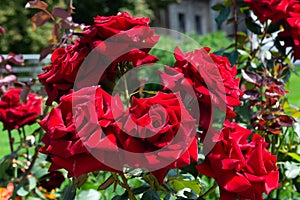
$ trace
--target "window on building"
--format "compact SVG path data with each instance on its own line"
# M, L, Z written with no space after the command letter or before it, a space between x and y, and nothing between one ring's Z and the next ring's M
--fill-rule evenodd
M201 17L198 15L196 15L195 18L195 30L197 34L203 34L202 30L201 21Z
M186 32L185 25L185 15L182 13L178 13L178 17L179 27L179 31L182 32Z

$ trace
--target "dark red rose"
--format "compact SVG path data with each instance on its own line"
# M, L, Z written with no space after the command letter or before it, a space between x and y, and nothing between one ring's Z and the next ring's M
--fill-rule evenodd
M49 170L52 171L63 168L67 170L70 177L77 177L83 174L90 172L102 170L111 171L116 171L98 160L91 154L95 147L99 147L99 148L106 159L112 159L110 152L115 151L117 145L114 133L109 132L105 133L105 128L114 121L111 109L111 102L118 101L99 87L88 87L72 93L61 98L60 103L57 107L52 109L50 113L40 122L41 127L46 131L46 133L42 140L45 145L40 150L41 153L50 154L52 162ZM115 143L112 147L108 144ZM100 140L103 136L104 140Z
M176 59L176 62L173 68L166 66L165 71L160 73L161 81L165 88L174 91L180 91L182 95L190 94L195 94L198 100L200 111L200 128L207 129L211 123L212 113L215 107L225 112L227 117L233 117L236 115L233 111L233 107L241 105L239 98L242 94L239 88L239 79L235 77L237 72L235 66L232 68L227 58L219 56L209 53L210 49L209 48L205 48L184 53L177 47L174 54Z
M235 123L231 123L226 121L219 138L214 147L203 163L197 166L199 172L204 175L214 178L220 187L221 200L236 199L236 198L243 199L250 199L252 200L263 199L262 193L267 194L278 187L279 173L276 164L276 156L271 154L266 148L267 144L261 136L257 134L252 135L252 141L248 142L251 131L238 125Z
M49 192L54 189L59 188L64 181L65 179L64 175L59 171L53 171L39 178L39 180L38 185L43 187L44 188Z
M18 88L19 89L11 89L4 94L1 98L0 103L0 121L2 121L4 125L4 130L7 130L18 129L26 125L30 125L36 122L37 118L41 113L41 109L42 99L34 94L30 93L29 94L25 102L21 103L20 100L20 95L22 90Z
M261 23L262 21L262 23L268 20L269 18L274 23L286 17L286 12L290 2L289 0L244 0L249 6L250 8L258 18Z
M40 82L44 85L48 95L47 105L51 105L53 101L58 101L62 95L66 94L73 88L75 79L82 82L78 86L90 86L95 85L106 79L114 81L116 77L125 73L128 69L148 63L153 63L159 59L147 53L156 43L159 37L154 35L154 30L149 27L149 19L132 17L127 13L119 13L118 15L109 17L101 17L99 16L94 19L94 24L86 27L81 36L76 40L74 44L69 45L65 48L60 48L55 50L51 58L52 64L43 68L44 72L39 75ZM85 64L85 68L80 71L79 70L83 62L87 57L96 47L93 56L89 57ZM90 83L91 80L96 80L96 83ZM76 78L79 73L82 76ZM85 73L83 76L81 72Z
M186 109L183 104L179 94L169 94L158 92L155 96L141 99L133 98L131 106L126 112L126 114L121 116L116 125L122 129L119 133L117 133L120 146L123 149L130 152L139 153L132 157L125 154L124 159L125 159L124 163L129 163L133 167L145 167L151 170L152 164L156 170L152 172L158 179L161 183L169 169L173 168L177 168L189 165L192 162L197 162L198 149L197 142L197 136L195 128L195 121ZM150 154L155 151L157 151L157 153Z
M300 20L299 22L300 13L296 14L295 13L294 17L288 17L285 22L285 24L284 31L279 33L278 35L280 39L284 41L284 46L287 47L291 47L293 48L293 52L294 60L300 59L300 49L299 51L300 45Z

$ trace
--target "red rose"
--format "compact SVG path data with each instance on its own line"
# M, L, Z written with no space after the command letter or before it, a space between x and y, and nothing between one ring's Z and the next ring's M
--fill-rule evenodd
M127 110L126 114L121 116L116 125L122 129L118 134L117 132L120 147L126 151L137 153L135 156L129 156L125 153L124 159L125 159L124 163L129 163L133 167L145 167L151 170L156 169L152 172L161 183L169 169L173 168L177 168L189 165L192 162L197 162L198 149L197 140L197 136L195 128L195 121L191 116L184 106L179 95L158 92L154 97L139 99L133 98L130 108Z
M195 129L194 120L185 109L180 99L175 94L169 94L159 93L154 97L142 99L133 99L132 105L129 109L125 110L119 97L113 97L108 94L98 87L89 87L65 96L61 98L61 103L48 114L40 123L46 134L43 139L45 146L39 150L43 153L52 155L52 164L49 171L53 171L62 168L66 169L69 173L68 175L77 177L85 173L101 170L114 171L121 171L125 165L150 169L161 183L168 169L189 165L192 161L196 162L198 153L197 136ZM81 163L89 163L87 166Z
M300 18L300 13L298 13L298 16L290 17L287 18L285 22L285 26L284 31L279 33L278 35L280 39L284 41L284 46L287 47L292 47L293 49L294 60L300 59L300 49L299 51L300 45L300 23L299 16Z
M25 102L21 103L20 100L21 89L11 89L5 93L1 98L0 103L0 121L2 121L4 125L4 130L7 130L18 129L26 125L30 125L36 122L37 118L41 113L41 109L42 99L38 97L34 94L30 93L29 94Z
M227 58L219 56L215 56L214 54L209 54L210 48L205 48L185 53L181 52L179 48L175 48L175 54L176 62L173 68L166 66L165 71L160 73L162 83L165 87L165 89L169 89L173 91L180 91L182 95L189 94L195 94L198 100L200 111L200 127L204 129L208 128L211 122L212 110L216 107L226 112L227 117L233 117L236 115L233 111L233 107L241 104L239 98L242 94L239 88L239 79L235 78L237 72L235 67L232 68Z
M54 189L59 188L63 182L64 182L65 178L62 172L58 171L53 171L39 178L39 180L38 185L43 187L44 188L49 192Z
M139 26L143 27L144 26L148 26L150 20L151 19L142 17L142 18L130 16L130 14L126 12L122 12L124 13L119 13L115 16L98 16L94 18L95 26L97 27L98 31L98 35L102 38L108 38L123 31L126 31Z
M97 54L92 57L85 63L87 68L82 69L84 76L77 78L82 82L84 86L89 86L91 80L100 80L92 84L97 84L105 79L113 80L121 73L125 73L129 68L139 66L146 63L151 63L157 61L157 58L149 54L149 51L157 41L158 37L154 35L154 30L149 27L149 19L132 17L127 13L120 13L116 16L106 17L99 16L94 19L94 24L86 27L80 38L76 40L75 44L69 45L65 48L60 48L55 50L51 58L52 64L43 68L45 72L39 75L40 82L44 85L48 95L47 105L51 105L52 101L58 101L61 96L68 93L72 89L79 70L85 58L97 47ZM123 70L117 70L118 66ZM99 73L102 74L99 78Z
M268 19L272 20L272 23L274 23L286 17L286 12L288 7L290 3L290 0L244 0L249 6L250 8L258 18L261 23L262 23L268 20Z
M41 127L46 131L46 133L42 140L46 145L40 149L41 153L52 155L52 162L49 171L54 171L58 169L63 168L68 171L68 176L76 177L89 172L101 170L116 171L95 158L91 153L97 145L107 159L112 159L110 152L116 150L116 140L113 133L104 133L105 128L114 121L111 109L111 102L117 101L114 98L99 87L88 87L72 93L61 98L60 103L57 107L52 109L50 113L40 122ZM114 146L112 147L108 145L114 141ZM104 136L104 140L99 139Z
M198 171L202 174L214 178L217 182L220 188L221 199L227 200L230 199L250 199L252 200L263 199L262 194L265 193L267 194L278 187L279 173L276 164L276 156L271 154L266 148L267 144L260 135L254 134L250 143L247 140L251 133L251 131L240 126L235 123L231 123L227 121L216 144L203 163L197 166Z

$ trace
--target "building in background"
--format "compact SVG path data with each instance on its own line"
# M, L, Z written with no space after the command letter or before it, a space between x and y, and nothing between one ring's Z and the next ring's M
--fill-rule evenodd
M165 9L156 10L155 13L156 19L155 17L154 26L162 27L178 31L184 33L195 33L199 34L204 35L208 33L217 31L218 29L215 19L218 15L218 13L210 8L217 3L221 3L224 1L216 0L181 0L180 3L172 3L168 5ZM230 24L224 24L220 29L224 31L228 34L233 33L234 28L232 23Z

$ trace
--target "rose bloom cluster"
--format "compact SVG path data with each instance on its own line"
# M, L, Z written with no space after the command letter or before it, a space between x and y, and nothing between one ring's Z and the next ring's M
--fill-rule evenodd
M203 163L197 166L198 171L202 174L206 175L215 179L219 186L222 200L235 199L249 199L254 200L263 199L262 193L268 193L279 186L278 182L279 174L276 164L276 156L271 154L266 148L267 144L261 136L257 134L252 135L252 141L248 142L251 131L244 128L236 124L226 121L219 137L214 147Z
M232 67L227 57L217 56L211 53L208 47L184 53L177 47L175 50L174 55L176 61L173 67L166 66L164 72L160 72L161 81L166 90L179 91L184 96L190 96L194 93L197 99L196 103L200 110L200 114L199 127L203 130L207 130L211 124L213 116L213 109L216 108L226 113L226 118L231 118L237 116L233 110L233 107L241 105L239 98L242 94L241 90L239 88L239 79L235 77L237 72L236 67Z
M0 102L0 121L3 122L4 127L4 130L9 130L18 129L26 125L30 125L36 122L38 115L41 115L41 111L42 99L36 95L32 93L29 93L26 100L23 102L21 102L20 97L22 90L23 89L17 88L12 88L2 95Z
M300 59L300 23L299 19L300 15L300 2L297 0L244 0L249 6L254 13L262 23L270 19L272 23L280 22L284 26L284 31L280 32L279 35L280 40L285 41L285 47L292 47L294 54L294 60Z
M148 54L149 51L154 44L156 44L158 37L154 36L154 32L149 26L149 18L139 18L131 17L128 13L124 12L125 13L120 13L116 16L106 17L98 16L94 18L94 24L86 27L81 36L73 45L69 45L65 48L59 48L55 50L51 58L52 64L43 68L45 73L39 75L39 81L44 85L49 97L46 103L50 106L53 101L59 101L59 98L70 91L73 87L78 71L84 60L95 47L100 47L98 52L104 51L101 57L102 61L107 60L105 63L109 64L109 66L99 66L106 69L99 81L102 81L106 78L112 79L116 76L118 63L125 62L129 62L136 67L143 64L153 62L157 60L157 58ZM111 60L111 55L116 53L116 51L119 51L121 56L116 59ZM91 72L85 71L85 72L89 80L95 73ZM119 36L117 38L113 38L114 34ZM127 52L124 54L121 52Z
M241 104L239 98L242 94L238 87L239 79L235 78L236 68L231 66L227 58L213 55L208 48L200 49L185 53L176 48L174 54L177 63L172 67L166 66L164 71L159 72L161 83L164 87L161 91L151 91L153 96L131 95L129 105L125 106L120 95L113 95L108 83L115 85L116 80L132 68L147 63L155 62L157 58L149 54L149 50L154 46L158 38L149 26L149 19L132 17L127 13L120 13L116 16L104 17L95 17L93 25L87 27L83 34L75 43L63 48L56 50L52 56L52 64L44 68L45 72L39 75L40 81L45 85L48 96L48 104L57 101L58 105L39 123L46 132L43 141L45 145L39 150L43 153L51 155L51 171L63 168L67 170L70 177L78 177L83 174L101 170L121 173L124 166L136 168L146 168L162 183L169 169L187 166L198 161L198 138L197 128L207 132L211 125L214 113L214 108L224 112L227 119L235 116L233 108ZM198 166L199 172L212 177L210 173L212 169L219 173L223 171L228 174L225 181L220 181L215 177L221 189L221 195L235 195L249 197L257 197L264 192L268 193L278 186L278 171L275 164L276 157L267 152L262 138L255 136L252 142L248 143L249 130L240 128L232 124L221 131L220 139L216 142L216 146L207 157L206 166L221 148L225 149L222 155L218 161L228 163L227 168L218 163L209 169L202 164ZM97 67L105 67L97 85L73 89L80 66L92 49L98 49L101 59L96 62L112 62L107 65L93 65ZM236 180L244 180L242 188L226 187L227 182L232 178ZM121 35L118 40L119 48L114 51L109 47L116 47L113 39L108 42L103 40ZM118 54L122 46L130 46L129 51L114 59L114 54ZM199 106L200 118L195 111L194 105ZM260 163L253 167L255 158ZM88 70L80 72L87 72L86 77L91 78Z

